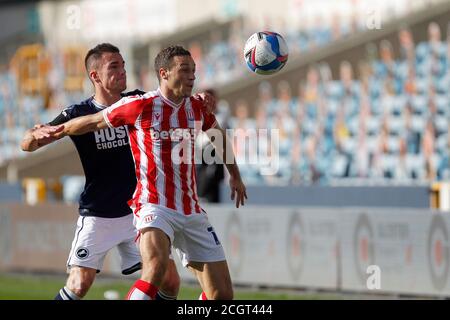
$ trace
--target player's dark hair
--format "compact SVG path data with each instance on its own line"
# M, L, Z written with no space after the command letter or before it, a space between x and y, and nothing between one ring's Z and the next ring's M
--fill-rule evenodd
M155 71L159 81L162 79L160 79L159 70L162 68L168 70L170 67L173 57L178 56L191 56L191 53L187 50L185 49L181 46L170 46L161 50L158 54L155 59L154 66Z
M86 55L85 60L85 66L88 73L94 64L100 59L103 53L120 53L119 49L115 46L109 43L103 43L96 45L94 48L90 49Z

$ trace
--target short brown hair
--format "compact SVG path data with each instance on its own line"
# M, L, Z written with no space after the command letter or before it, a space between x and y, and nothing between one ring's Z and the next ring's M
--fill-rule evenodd
M166 69L168 70L172 61L172 58L176 56L191 56L191 53L187 50L182 47L183 46L170 46L163 49L159 52L155 59L154 66L155 71L157 75L159 81L161 80L160 78L159 71L161 68Z
M115 46L109 43L103 43L96 45L94 48L90 49L86 55L85 60L85 66L88 73L91 68L92 68L101 57L103 53L120 53L120 50Z

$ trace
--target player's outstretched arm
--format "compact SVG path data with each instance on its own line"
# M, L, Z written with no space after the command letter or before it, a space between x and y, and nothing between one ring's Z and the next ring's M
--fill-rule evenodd
M231 191L231 200L234 200L237 208L241 205L243 206L246 199L248 199L246 192L246 188L242 180L240 173L239 168L236 162L232 146L228 138L224 129L220 127L220 125L216 123L214 127L206 131L207 134L211 142L214 146L219 157L221 157L230 175L230 179L229 183Z
M99 112L94 114L78 117L71 120L63 124L63 130L53 133L52 136L59 138L69 135L81 135L90 132L96 131L102 129L109 127L104 119L103 112Z
M48 125L36 124L34 127L26 131L23 138L21 142L21 148L23 151L32 152L38 149L43 146L45 146L59 139L52 135L63 130L62 126L57 126L53 127Z
M34 136L33 133L36 129L35 128L31 128L26 131L23 138L21 142L21 148L23 151L32 152L36 150L40 147L37 140Z

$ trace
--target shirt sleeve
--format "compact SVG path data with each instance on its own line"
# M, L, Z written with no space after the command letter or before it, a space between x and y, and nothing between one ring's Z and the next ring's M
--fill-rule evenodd
M107 108L102 111L105 120L108 126L112 128L121 126L126 125L134 125L136 121L141 114L145 105L149 101L141 95L136 96L125 97L120 100L114 104Z
M62 124L67 122L73 118L74 118L73 111L74 108L72 107L68 107L61 111L61 113L48 123L49 125L54 126Z

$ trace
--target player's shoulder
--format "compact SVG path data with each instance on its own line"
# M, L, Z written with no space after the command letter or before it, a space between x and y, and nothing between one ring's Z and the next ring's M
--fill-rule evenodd
M157 95L157 91L149 91L147 92L137 89L122 94L122 100L121 98L122 103L126 102L137 101L141 100L142 101L152 101Z
M128 97L133 96L144 95L146 92L139 89L134 89L136 90L129 91L121 94L122 97Z
M92 102L92 97L89 98L84 100L80 102L70 105L69 106L64 108L61 112L64 116L72 118L87 114L94 113L97 111L94 106Z

